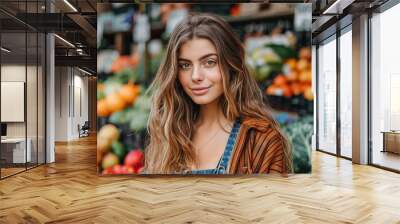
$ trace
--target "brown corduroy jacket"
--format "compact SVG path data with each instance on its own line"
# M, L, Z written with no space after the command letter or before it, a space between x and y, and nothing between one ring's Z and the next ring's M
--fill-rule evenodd
M287 172L284 150L284 140L282 136L271 124L268 120L264 120L245 117L242 121L230 162L228 168L228 174L247 174L270 173L280 173L286 176Z

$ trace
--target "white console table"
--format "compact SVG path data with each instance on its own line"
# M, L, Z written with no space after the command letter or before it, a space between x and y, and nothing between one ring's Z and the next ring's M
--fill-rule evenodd
M3 145L7 145L7 147L10 145L14 145L13 149L12 158L13 156L12 162L15 163L20 163L31 162L31 156L32 156L31 152L32 140L29 138L26 139L27 144L26 151L26 155L25 152L25 138L8 138L4 139L1 139L1 144Z

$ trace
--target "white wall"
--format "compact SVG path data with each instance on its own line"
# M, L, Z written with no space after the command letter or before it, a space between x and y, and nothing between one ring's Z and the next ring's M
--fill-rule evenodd
M26 105L22 107L20 112L24 113L26 112L27 117L26 121L20 122L7 122L7 137L12 138L25 138L25 134L29 140L32 158L31 162L36 162L37 157L39 159L38 163L44 163L45 143L44 136L45 132L44 127L45 123L44 116L44 87L43 89L44 84L43 80L44 76L41 65L38 67L29 65L27 66L19 64L3 64L1 67L1 82L22 82L26 83ZM13 113L10 107L2 107L1 110ZM2 98L7 96L2 95ZM20 93L23 94L24 90Z
M25 82L26 67L25 66L14 64L16 65L2 65L1 68L1 81L18 81ZM7 136L10 137L25 137L25 123L23 122L13 122L11 123L7 123ZM5 110L8 108L1 108L1 110Z
M68 72L68 67L55 67L55 87L56 85L55 92L55 141L64 141L68 140L68 134L67 136L68 131L67 118L69 116L68 111L68 99L69 101L68 92L69 81Z
M36 67L30 66L25 67L25 65L11 64L7 65L1 65L1 81L11 81L26 82L25 78L26 74L26 68L28 73L29 74L36 73ZM7 137L25 137L25 122L7 122ZM35 102L35 108L36 106L36 88L27 88L27 104L30 104L31 102ZM36 124L36 113L27 113L28 122L35 121ZM36 86L36 81L29 80L29 84ZM34 126L31 123L28 127L29 128ZM7 108L1 108L1 110L7 110ZM30 133L28 129L28 138ZM36 131L36 126L34 128Z
M67 141L76 139L79 137L78 128L78 124L83 125L88 119L88 78L84 76L84 73L80 72L78 69L70 67L56 67L56 87L55 100L56 132L55 141ZM80 114L79 106L81 106L81 112Z

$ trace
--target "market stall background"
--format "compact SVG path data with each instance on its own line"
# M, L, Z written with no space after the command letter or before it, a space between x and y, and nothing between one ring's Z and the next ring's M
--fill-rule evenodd
M98 118L97 157L98 171L102 174L137 174L142 170L147 136L147 121L150 109L150 94L144 94L156 73L161 61L169 36L176 24L187 16L190 11L213 13L223 16L231 25L239 35L245 46L247 63L265 96L265 101L272 107L274 116L292 143L294 173L311 173L311 137L313 133L313 100L311 66L311 4L266 4L252 3L230 4L187 4L183 3L141 4L112 3L114 4L98 4L97 42L98 52L97 112Z

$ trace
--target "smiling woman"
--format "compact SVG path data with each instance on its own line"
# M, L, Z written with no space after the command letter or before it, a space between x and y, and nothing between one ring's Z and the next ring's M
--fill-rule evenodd
M213 44L207 39L201 38L203 39L193 39L183 44L180 50L178 62L179 64L179 69L178 74L180 83L187 95L189 95L195 104L208 104L218 99L223 94L222 78L218 64L218 58L216 50Z
M242 44L227 22L218 16L207 14L192 14L175 28L171 36L164 59L151 86L154 91L149 122L150 143L146 149L145 166L144 173L155 174L187 173L192 174L237 174L270 173L275 172L285 174L292 171L292 163L290 146L277 124L270 114L268 107L264 103L262 93L254 79L250 74L245 64L245 54Z

